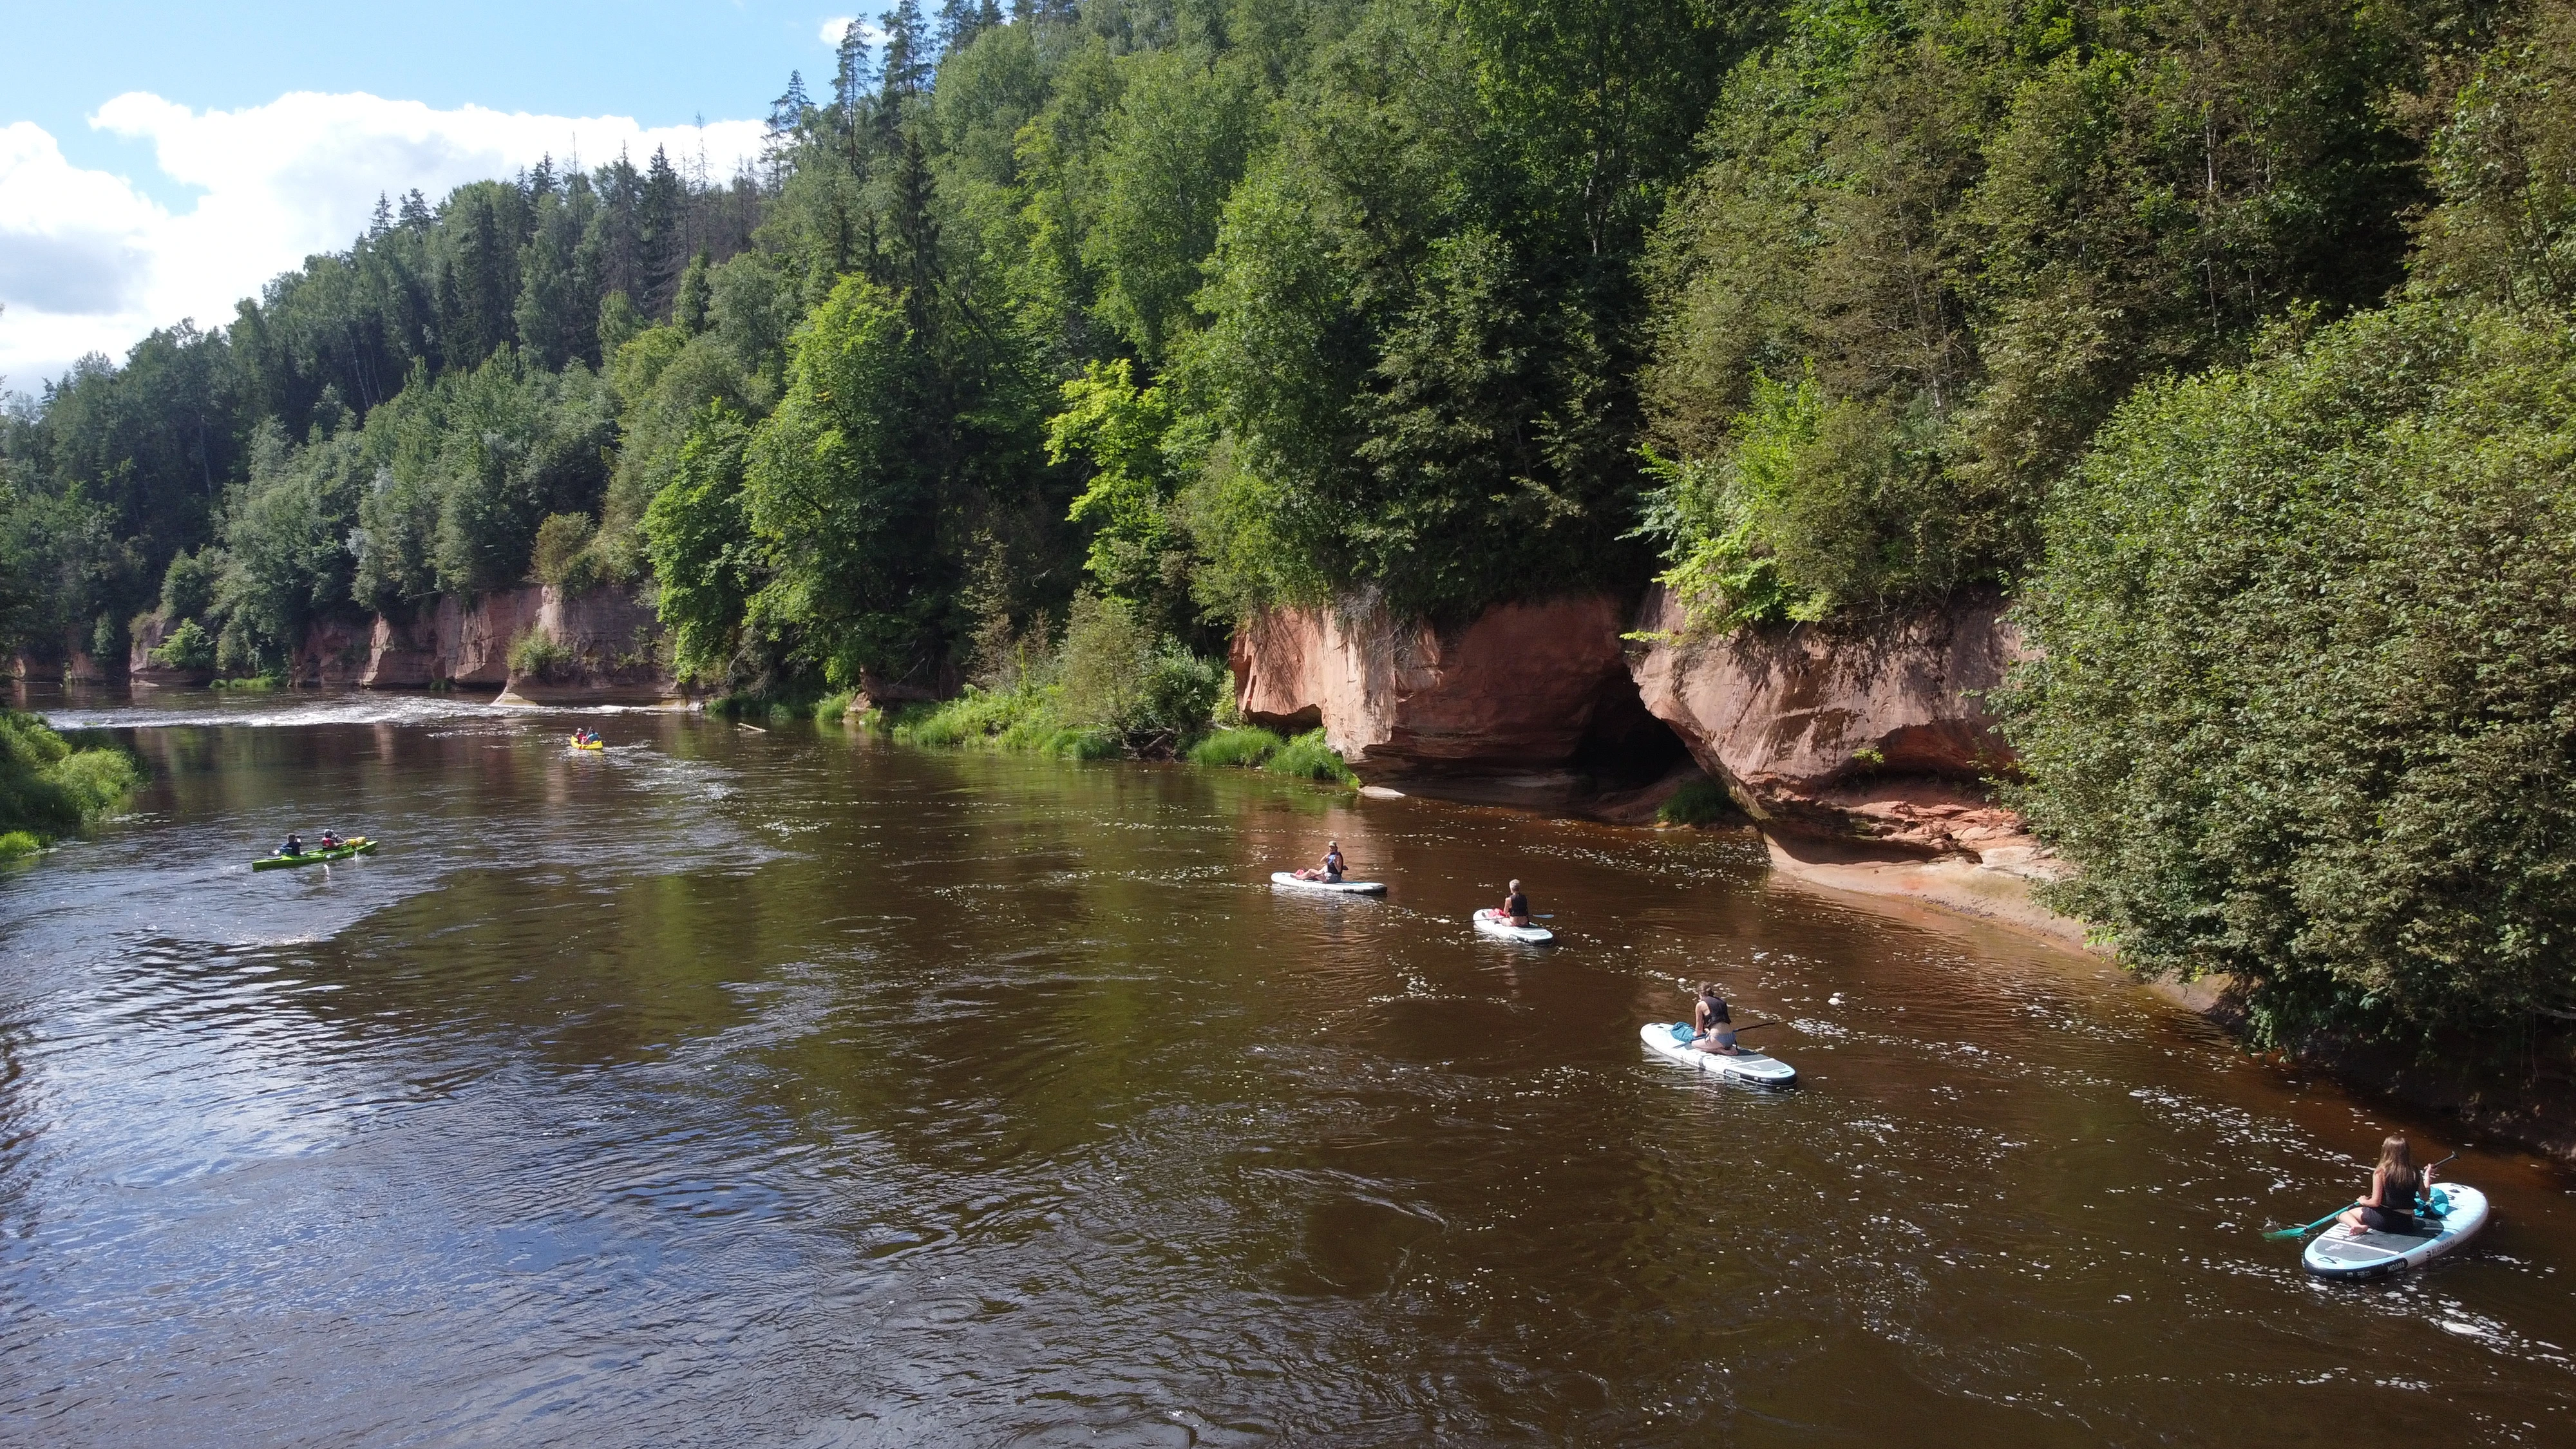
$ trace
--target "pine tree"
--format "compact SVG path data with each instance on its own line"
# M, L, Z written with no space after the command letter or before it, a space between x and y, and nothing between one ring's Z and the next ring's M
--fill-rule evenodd
M801 70L792 70L788 89L774 101L767 123L768 134L774 140L790 135L802 126L805 114L811 104L801 77Z
M920 96L928 89L935 65L934 42L917 0L898 0L897 6L880 16L880 24L886 35L882 93L889 102L899 103Z
M710 323L711 284L709 279L710 259L708 251L700 250L688 262L675 291L672 322L691 335L703 332Z
M846 25L836 53L834 100L841 128L846 132L855 130L875 80L875 67L860 22L853 20Z
M592 222L598 237L604 288L635 298L644 294L644 275L641 209L643 181L622 148L617 159L597 171L592 179L599 196L599 209Z
M939 40L943 54L953 53L969 44L983 31L1002 23L996 0L943 0L939 14Z
M647 168L639 210L641 236L642 290L636 294L649 315L665 315L685 256L683 230L686 208L686 191L664 148L657 147Z

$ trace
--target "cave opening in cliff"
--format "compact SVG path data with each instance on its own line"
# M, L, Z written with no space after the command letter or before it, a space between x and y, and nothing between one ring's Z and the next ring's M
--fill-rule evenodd
M1655 783L1690 762L1690 751L1680 736L1646 707L1634 678L1622 669L1604 686L1569 768L1611 789L1634 788Z

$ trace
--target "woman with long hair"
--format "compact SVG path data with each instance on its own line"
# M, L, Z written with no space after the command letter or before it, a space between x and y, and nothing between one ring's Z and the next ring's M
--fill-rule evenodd
M1702 983L1698 989L1693 1011L1694 1049L1707 1053L1730 1056L1740 1054L1730 1012L1716 983Z
M2419 1168L2413 1163L2409 1141L2402 1133L2386 1137L2368 1195L2340 1218L2346 1232L2368 1230L2401 1233L2417 1232L2421 1207L2431 1185L2431 1168Z

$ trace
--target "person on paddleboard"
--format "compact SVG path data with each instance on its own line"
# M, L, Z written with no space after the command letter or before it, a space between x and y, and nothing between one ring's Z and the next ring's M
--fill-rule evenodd
M1340 883L1343 878L1345 863L1337 841L1328 842L1328 848L1319 867L1301 869L1293 873L1297 878L1328 883Z
M2402 1133L2388 1136L2384 1141L2381 1156L2373 1173L2370 1192L2359 1204L2342 1215L2339 1223L2347 1234L2365 1230L2401 1233L2419 1232L2418 1218L2425 1216L2425 1204L2431 1184L2432 1169L2415 1167L2408 1139Z
M298 834L291 831L276 853L282 857L300 856L306 852Z
M1739 1051L1729 1009L1715 983L1702 983L1698 989L1693 1011L1694 1049L1712 1054L1737 1055Z
M1500 910L1502 916L1511 926L1525 928L1531 925L1530 905L1520 880L1514 879L1509 882L1506 896Z

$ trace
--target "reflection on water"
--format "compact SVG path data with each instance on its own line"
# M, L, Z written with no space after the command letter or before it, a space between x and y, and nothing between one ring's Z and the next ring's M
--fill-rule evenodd
M2481 1251L2393 1289L2325 1289L2255 1229L2316 1216L2359 1179L2371 1113L2321 1086L2299 1089L2089 964L1977 930L1897 922L1769 882L1749 841L1662 837L1407 801L1362 801L1238 773L901 752L816 729L755 734L689 716L600 714L605 756L561 750L562 716L417 698L212 702L198 695L150 715L107 704L58 717L125 728L157 772L134 817L0 881L0 1441L57 1444L1243 1443L2100 1442L2400 1441L2437 1427L2484 1442L2564 1442L2575 1394L2565 1184L2513 1155L2462 1156L2499 1211ZM1684 1011L1679 978L1721 978L1806 1085L1774 1095L1702 1078L1641 1051L1636 1023ZM1541 956L1476 938L1462 921L1514 874L1527 879L1566 945ZM1391 895L1378 901L1271 892L1265 874L1331 838ZM379 835L384 853L323 871L247 872L288 826Z

